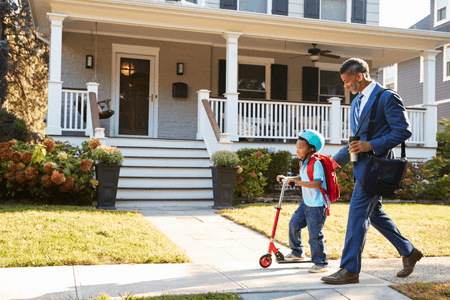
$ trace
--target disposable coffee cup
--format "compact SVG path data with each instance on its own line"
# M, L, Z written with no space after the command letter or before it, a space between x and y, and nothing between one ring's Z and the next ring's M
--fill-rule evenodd
M357 162L358 160L358 154L350 153L350 161L353 162ZM360 137L358 136L351 136L349 140L350 142L350 143L354 141L359 141L360 139Z

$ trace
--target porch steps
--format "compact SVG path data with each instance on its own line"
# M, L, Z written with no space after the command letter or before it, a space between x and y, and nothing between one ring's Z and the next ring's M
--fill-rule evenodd
M211 169L211 163L204 142L199 140L179 140L136 138L108 138L108 145L118 147L125 156L120 173L117 195L117 200L124 201L180 201L184 200L193 201L213 201Z

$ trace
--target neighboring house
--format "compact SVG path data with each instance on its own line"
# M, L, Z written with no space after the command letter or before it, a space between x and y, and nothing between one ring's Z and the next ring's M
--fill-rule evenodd
M85 105L89 91L96 93L99 100L111 99L111 106L116 114L100 123L109 138L104 143L138 148L123 165L131 164L143 151L141 147L158 147L153 155L162 156L173 140L195 140L208 152L202 156L208 158L214 150L272 146L278 149L288 149L295 155L296 133L303 128L312 128L323 132L327 142L324 153L333 154L348 140L351 94L343 89L338 70L346 58L357 57L365 59L374 71L401 61L408 61L422 56L427 70L437 69L434 59L437 46L450 43L450 33L379 27L379 0L183 0L179 1L159 0L89 0L30 0L36 30L40 38L50 43L50 68L47 125L47 135L78 143L93 135L89 107ZM425 72L423 85L427 91L417 97L417 104L422 103L425 109L408 109L414 134L409 141L408 157L412 159L427 159L436 153L436 121L434 72ZM222 135L216 141L201 99L208 99ZM140 186L142 194L128 197L146 199L149 189ZM193 141L177 144L182 148L193 148ZM134 168L126 175L134 178L138 172ZM148 163L136 160L135 165ZM179 171L166 170L168 175ZM197 196L201 200L209 197Z
M423 107L423 79L424 73L423 56L418 56L408 60L403 60L380 71L380 81L391 88L399 92L403 99L407 107ZM435 104L437 108L437 120L442 120L442 118L450 118L450 41L444 44L438 44L435 49L437 53L435 57L435 71L434 75L435 83ZM430 0L430 14L419 22L410 27L410 29L421 30L427 30L439 32L450 32L450 1L446 0ZM438 125L438 130L443 126Z

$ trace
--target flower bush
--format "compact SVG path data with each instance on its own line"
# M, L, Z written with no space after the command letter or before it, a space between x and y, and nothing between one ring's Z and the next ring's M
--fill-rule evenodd
M214 166L221 167L234 167L238 166L240 160L237 154L233 152L226 150L220 150L222 151L217 151L213 153L212 157L212 161L214 165Z
M96 196L96 186L93 164L93 149L89 146L89 142L84 142L81 149L73 146L66 142L56 142L51 139L47 139L40 144L28 145L20 141L12 140L0 144L0 193L2 199L26 199L49 204L91 205Z
M93 151L93 157L95 161L100 164L121 164L124 158L124 157L121 151L115 147L104 145L98 145ZM92 146L96 146L98 144L96 143L92 143L91 142Z
M250 198L261 196L264 191L264 188L267 184L266 178L262 173L267 170L271 159L269 154L265 154L261 151L257 151L248 156L241 157L240 159L241 163L240 163L236 180L235 193L235 198L240 197L252 197Z

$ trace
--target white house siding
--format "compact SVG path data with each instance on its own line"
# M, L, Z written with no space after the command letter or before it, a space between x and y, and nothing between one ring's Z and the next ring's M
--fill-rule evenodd
M197 90L210 88L210 60L211 46L203 45L137 39L121 37L103 36L99 35L97 39L97 53L95 60L97 67L97 81L99 85L99 100L111 98L111 59L113 43L131 45L135 45L160 48L159 77L158 138L168 138L195 139L197 130ZM94 70L85 69L85 55L94 53L91 49L91 35L64 32L63 37L62 76L63 86L73 88L86 88L86 83L95 81ZM185 82L188 86L188 99L172 98L172 85L176 82ZM176 62L184 63L185 73L181 76L176 75ZM102 125L107 129L105 134L109 135L109 120L102 120Z
M380 25L379 24L379 0L367 0L367 15L366 24L376 26Z

